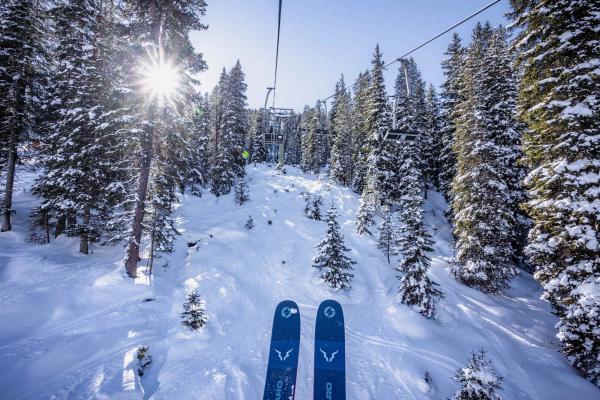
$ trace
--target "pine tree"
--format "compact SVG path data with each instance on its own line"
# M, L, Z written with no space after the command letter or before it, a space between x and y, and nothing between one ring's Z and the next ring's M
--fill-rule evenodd
M103 91L103 66L96 40L100 34L99 17L101 10L84 0L74 0L68 4L62 4L50 11L55 17L57 48L55 52L56 64L49 87L49 106L54 114L49 120L49 130L42 140L44 173L36 183L33 192L44 198L40 209L55 219L70 218L75 222L67 226L66 233L71 236L80 236L80 252L87 254L89 250L89 242L100 237L102 222L99 218L109 207L113 188L110 184L114 174L114 148L116 143L113 137L100 129L102 123L99 117L106 112L101 95Z
M187 295L186 300L183 306L184 310L181 314L182 324L194 330L198 330L207 323L208 319L205 312L205 303L202 299L198 289L196 289Z
M598 72L598 55L600 51L597 30L600 25L600 6L599 2L576 0L542 1L530 1L512 0L515 11L515 25L523 29L517 39L518 65L522 72L519 93L519 114L529 127L524 136L525 160L530 170L525 182L531 199L527 204L527 210L533 221L526 253L536 270L535 276L544 287L544 295L554 306L560 319L558 326L560 339L569 362L594 384L600 387L600 315L599 311L600 275L600 192L597 177L600 173L600 142L597 135L600 130L600 103L596 100L600 89L600 76Z
M377 45L372 60L371 83L369 89L367 102L366 127L369 133L367 144L369 151L367 161L366 179L361 198L361 204L357 221L359 232L368 232L368 226L372 224L372 214L381 206L390 205L393 199L395 184L395 167L394 144L382 140L382 133L390 127L391 117L388 107L383 74L384 61Z
M176 156L178 146L183 145L189 132L181 128L187 125L185 115L191 118L191 112L186 95L196 82L191 76L207 68L200 54L195 52L188 34L193 30L201 30L207 28L200 22L206 7L204 0L159 0L150 3L142 0L128 0L124 5L130 17L129 30L131 45L129 57L136 57L130 63L130 76L139 76L140 71L136 71L136 67L145 56L149 65L168 65L171 61L183 69L179 71L179 87L176 95L169 98L155 91L152 82L142 87L132 88L129 100L137 107L133 121L135 135L133 148L127 149L127 156L137 168L131 171L130 197L132 206L129 215L131 219L131 227L127 235L127 255L125 261L125 267L129 277L136 277L147 206L148 191L154 160L158 151L163 151L164 161L177 164ZM180 178L174 175L183 173L176 169L166 170L170 176L165 180L169 185ZM161 149L160 145L175 146L169 155L169 149ZM175 130L168 126L174 123L178 125ZM153 174L158 177L164 174ZM144 50L142 43L146 43Z
M289 120L289 129L287 132L285 144L285 164L290 165L297 166L301 164L302 158L302 137L301 116L295 116Z
M301 167L304 172L313 173L315 174L319 172L320 168L319 145L319 139L317 130L320 128L320 117L316 107L306 110L303 114L306 124L304 135L302 139L302 156Z
M251 153L250 162L255 163L262 163L266 161L267 157L267 149L264 140L264 134L263 130L264 128L263 115L263 111L255 111L251 113L250 131L252 139Z
M455 380L461 384L461 388L454 395L453 400L501 400L501 396L496 392L502 389L501 384L503 380L493 368L492 361L487 358L485 349L480 350L472 352L465 368L461 368L456 371Z
M441 162L443 143L441 132L441 128L442 124L440 103L435 88L430 84L427 90L426 98L425 121L425 133L427 140L422 143L422 150L424 170L423 172L425 180L429 186L437 190L441 189L440 182L440 176L445 167Z
M322 272L321 278L330 285L333 289L343 289L350 288L353 275L350 271L354 269L352 266L356 263L345 254L351 250L344 245L344 238L337 220L338 215L335 207L331 207L328 211L327 218L328 229L325 237L316 247L319 251L317 256L313 258L313 267Z
M218 84L213 91L211 98L213 118L212 125L212 132L213 152L211 176L211 191L217 196L223 195L230 192L235 178L244 176L245 161L242 156L244 139L246 130L246 87L244 75L239 60L229 72L223 70Z
M313 197L312 195L310 201L309 218L320 221L322 218L321 211L321 207L323 203L322 197L318 195L314 195Z
M390 262L390 256L396 254L395 250L396 242L397 242L396 231L393 220L392 215L390 208L387 206L383 209L382 222L379 228L379 233L377 246L383 253L386 257L389 264Z
M458 116L456 115L459 98L459 70L464 58L464 52L459 35L454 33L450 45L445 53L446 57L442 63L445 80L442 85L441 100L442 115L441 120L441 136L442 146L439 164L444 167L440 171L439 179L440 181L440 189L444 192L447 202L450 203L450 191L451 183L456 173L456 160L453 148L455 129L455 120Z
M349 94L346 89L343 76L338 84L338 89L336 99L336 111L332 121L332 131L336 133L331 152L330 169L330 175L333 180L341 184L346 186L350 185L352 178L352 128L351 99Z
M228 74L229 80L227 85L228 93L228 106L224 118L224 124L223 131L225 135L229 134L229 143L231 155L233 162L234 172L235 176L240 177L245 176L245 161L242 156L244 145L244 139L248 130L246 125L247 117L247 95L246 97L247 85L245 82L245 75L242 69L239 59Z
M192 135L189 147L191 164L190 169L190 173L187 179L191 188L192 193L199 196L201 193L200 189L207 186L209 175L209 167L208 163L209 157L209 123L210 119L208 94L204 95L199 95L195 96L195 106L194 115L192 119Z
M358 234L365 234L372 235L370 227L374 225L374 218L376 210L375 204L376 200L370 189L373 185L367 184L364 189L362 195L360 199L360 204L357 213L356 226L356 230Z
M226 110L228 106L228 96L227 87L229 79L226 71L223 67L219 81L213 90L210 97L211 120L210 125L210 144L211 154L210 171L211 191L214 195L218 196L226 194L231 190L235 176L232 166L233 166L232 154L230 150L230 135L225 136L223 129Z
M245 179L240 179L238 183L239 184L235 187L235 191L234 195L235 201L238 205L242 205L250 200L249 191L249 189Z
M32 138L37 112L41 107L39 100L44 97L43 88L44 68L46 56L44 40L46 36L47 26L42 2L38 0L6 0L3 5L0 22L0 143L1 156L0 162L6 178L3 194L3 201L0 209L2 216L1 233L11 229L12 200L16 167L21 156L20 149L24 148L23 144Z
M413 148L407 151L408 156L404 161L404 168L405 176L403 182L403 194L399 202L401 209L399 220L401 227L398 240L398 248L401 259L397 271L401 272L400 278L399 295L402 303L412 306L416 306L421 314L427 318L432 318L435 310L435 299L443 294L435 287L439 285L432 281L427 275L431 260L426 254L432 251L431 245L434 243L425 228L423 221L423 181L418 164L412 155L418 151Z
M492 28L478 24L474 29L473 40L467 51L465 62L460 72L460 100L457 105L460 116L456 121L456 129L453 149L457 160L457 173L452 184L452 204L454 219L454 234L456 238L456 261L451 271L459 281L488 293L495 293L508 286L510 279L515 275L513 239L515 220L515 214L508 190L506 171L503 165L507 149L504 145L499 144L503 135L514 135L511 131L496 126L493 116L495 104L486 103L493 97L496 86L493 81L502 77L493 76L485 56L489 50Z
M368 150L367 141L369 133L367 126L367 107L368 93L371 82L370 73L367 71L358 76L353 88L354 94L352 112L352 185L352 189L357 193L362 193L366 181Z

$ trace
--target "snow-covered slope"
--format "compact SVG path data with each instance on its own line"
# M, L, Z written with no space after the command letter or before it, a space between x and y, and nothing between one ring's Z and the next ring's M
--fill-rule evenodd
M292 299L301 306L302 336L296 398L309 399L312 395L314 317L320 301L332 297L343 305L346 319L348 399L438 399L450 397L457 387L451 376L465 362L469 351L482 347L488 350L498 372L505 377L503 394L506 399L594 399L600 396L598 389L578 376L558 351L553 325L556 321L546 303L539 300L540 290L530 276L522 273L503 296L491 297L459 284L448 273L447 261L451 255L448 226L443 217L444 202L438 193L429 193L426 218L436 241L431 274L447 295L439 304L436 320L428 320L396 301L397 282L393 268L378 251L373 240L354 234L354 218L359 199L351 191L290 168L284 176L264 166L248 167L251 201L243 206L234 205L232 195L216 198L208 193L201 198L185 195L177 212L182 236L176 241L176 252L157 261L152 282L143 276L134 283L125 277L120 263L124 249L95 247L92 256L79 255L75 239L61 238L44 247L26 243L26 216L36 201L26 192L32 177L22 172L16 196L16 230L0 234L0 399L130 399L256 399L262 397L273 309L280 300ZM340 223L357 264L352 289L342 293L329 290L310 266L315 244L324 236L326 223L304 218L302 191L322 194L326 209L332 201L341 213ZM179 317L187 290L198 288L206 301L210 323L198 333L181 326ZM135 377L134 352L138 345L148 345L154 361L142 379ZM250 214L256 226L251 232L243 227ZM423 378L427 370L434 380L429 388Z

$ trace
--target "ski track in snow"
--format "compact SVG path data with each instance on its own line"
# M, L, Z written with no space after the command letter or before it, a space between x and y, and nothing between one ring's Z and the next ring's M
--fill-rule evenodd
M78 240L60 237L44 247L27 243L27 216L37 202L27 191L35 175L20 171L14 200L16 211L14 231L0 236L0 399L254 399L262 397L273 311L278 302L289 298L299 303L302 325L296 399L312 398L314 321L319 302L331 297L343 305L346 322L347 391L349 399L437 399L451 397L458 384L451 379L456 369L465 364L469 351L485 346L504 382L502 394L507 399L546 400L598 398L598 389L578 376L560 353L554 330L555 319L547 303L539 300L540 290L529 274L522 273L505 294L491 297L457 283L448 273L448 261L452 258L449 227L444 218L445 205L441 195L431 191L426 202L426 220L435 241L431 275L447 296L439 301L435 320L428 320L396 301L395 259L389 265L376 247L374 238L359 236L353 230L358 197L348 189L328 184L325 176L306 175L291 167L285 176L263 165L248 167L251 201L238 207L230 195L217 198L205 192L202 198L184 194L176 211L181 233L175 244L175 252L156 261L151 282L142 273L135 283L126 277L121 264L123 247L94 247L91 256L78 255ZM357 261L352 290L338 293L327 288L310 266L315 247L326 231L326 222L309 220L303 215L303 191L323 195L323 215L333 200L340 214L340 221L352 258ZM207 305L208 325L194 333L181 325L179 316L187 291L198 287ZM147 345L154 360L141 380L135 373L135 365L128 362L138 345ZM243 227L250 214L256 226L251 232ZM426 370L433 376L431 388L423 380Z

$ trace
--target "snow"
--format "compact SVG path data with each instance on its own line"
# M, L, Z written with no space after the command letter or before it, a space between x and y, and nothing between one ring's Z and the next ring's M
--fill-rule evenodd
M435 241L430 274L447 296L438 303L436 319L427 321L416 310L397 303L396 258L390 266L372 238L356 235L354 222L359 200L355 193L289 167L286 176L262 165L247 168L251 200L242 206L235 205L232 194L217 198L205 192L202 198L184 194L175 214L182 234L175 242L175 252L156 261L152 280L143 274L134 282L125 276L122 266L123 247L94 247L91 256L79 255L77 240L61 237L44 246L27 243L27 214L37 203L28 190L35 176L20 170L15 196L15 231L0 234L0 399L254 399L262 397L273 311L280 300L291 299L298 303L302 324L302 333L296 398L310 399L312 391L314 321L319 302L331 297L342 304L346 318L348 399L435 399L451 397L459 385L452 378L458 368L464 368L469 352L484 346L498 373L504 377L502 396L509 399L598 399L598 388L578 376L560 353L554 325L557 321L546 302L539 299L541 290L529 274L522 273L513 280L512 288L500 296L488 296L455 282L449 272L451 232L444 218L445 205L441 194L429 192L425 220ZM308 190L324 197L323 215L331 201L335 204L350 257L356 261L351 291L332 292L319 280L319 273L310 267L316 244L325 236L326 222L308 219L303 213L304 201L301 193ZM188 291L198 288L206 305L208 324L197 332L181 325L180 313ZM153 360L141 379L137 376L135 350L141 345L147 345ZM249 214L254 218L255 228L249 231L244 226ZM431 385L424 382L426 370L432 377Z

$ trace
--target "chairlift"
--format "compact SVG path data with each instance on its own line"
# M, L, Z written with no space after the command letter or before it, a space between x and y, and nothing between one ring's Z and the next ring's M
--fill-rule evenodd
M408 143L416 141L419 135L419 132L400 129L397 126L397 121L396 117L399 100L399 95L388 96L393 99L392 123L392 127L383 132L382 139L387 141L406 142ZM405 60L401 59L400 61L403 67L406 89L406 96L403 101L407 101L411 97L410 87L408 79L408 73Z

